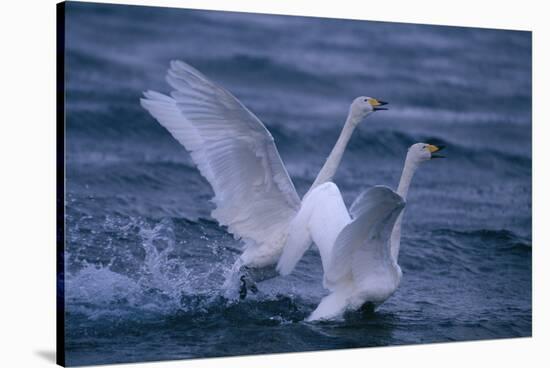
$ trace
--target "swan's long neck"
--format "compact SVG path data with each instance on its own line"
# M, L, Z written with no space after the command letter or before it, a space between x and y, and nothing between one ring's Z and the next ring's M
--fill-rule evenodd
M407 156L404 166L399 184L397 189L397 193L404 199L406 200L410 184L418 166L418 161L414 160Z
M308 193L320 184L331 181L338 168L348 143L354 130L359 122L359 120L350 113L347 118L344 126L336 143L322 168L316 178Z
M414 160L407 156L404 166L400 181L398 187L397 192L402 198L406 200L411 181L418 166L418 162ZM401 226L404 210L399 216L396 222L392 231L390 243L391 245L391 251L392 259L397 263L399 253L401 234Z

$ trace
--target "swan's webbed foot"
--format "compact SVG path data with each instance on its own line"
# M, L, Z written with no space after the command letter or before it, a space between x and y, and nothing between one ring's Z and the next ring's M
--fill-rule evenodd
M242 300L246 298L247 294L246 278L243 274L240 278L240 279L239 298Z
M227 289L232 289L233 293L238 286L239 299L244 300L247 296L249 291L256 295L259 291L257 283L274 277L279 276L274 265L262 268L255 268L247 266L244 266L242 261L239 258L235 263L232 269L231 274L226 280L224 286ZM229 291L227 295L231 295Z
M360 313L366 315L374 314L378 305L374 303L368 302L367 302L360 307L359 310Z
M255 294L259 291L256 285L253 281L248 279L246 275L242 275L240 278L239 298L242 300L246 298L248 290Z

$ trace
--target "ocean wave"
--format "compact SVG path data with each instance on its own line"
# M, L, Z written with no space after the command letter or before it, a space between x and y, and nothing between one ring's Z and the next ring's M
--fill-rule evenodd
M104 239L103 253L115 252L108 263L93 264L88 261L82 262L80 267L76 266L76 260L84 255L86 250L81 247L74 249L70 244L82 244L84 239L73 239L68 247L65 257L73 270L68 268L65 272L66 278L66 298L69 311L87 314L92 319L103 318L107 316L117 317L132 316L139 310L146 314L151 313L169 314L184 310L189 307L186 302L197 303L186 296L215 298L226 293L220 287L219 279L230 270L231 262L214 264L207 269L198 267L192 268L186 257L182 255L181 245L176 241L173 220L166 219L154 224L129 218L126 224L106 219L105 226L112 227L121 234L131 232L130 240L140 247L139 252L132 250L130 254L120 253L123 249L120 238L116 249L107 250L111 241ZM211 226L207 220L193 221L182 219L187 227ZM116 264L120 257L124 258L122 268ZM226 258L231 258L231 254L227 254ZM204 239L205 234L201 232Z
M497 162L509 163L522 172L531 169L531 152L524 150L516 152L509 150L507 145L490 142L493 146L473 146L467 141L460 141L447 135L436 135L420 131L417 133L385 129L357 129L347 148L350 153L365 152L403 154L410 145L419 141L435 144L442 144L447 145L448 157L455 160L460 159L484 166L493 166L497 169L507 166L498 166ZM150 155L156 152L161 156L167 148L175 152L182 149L164 129L147 117L144 111L136 107L127 108L121 107L113 107L106 113L97 112L77 111L71 112L70 119L70 131L89 139L98 136L111 138L115 140L120 137L127 136L121 143L126 143L129 148L138 149L130 145L140 143L140 157L144 151ZM341 126L335 125L321 129L317 129L313 126L304 127L304 134L302 138L296 136L294 127L281 124L269 125L269 130L275 138L279 149L302 155L304 151L319 152L326 146L332 146L339 135L341 130Z
M467 142L461 142L448 136L420 133L415 134L394 130L384 130L368 131L359 128L355 133L347 148L350 153L366 153L379 155L379 157L390 156L402 158L409 146L417 142L422 142L446 146L444 153L448 159L455 161L465 161L474 163L476 167L491 167L495 169L509 169L511 164L516 169L518 174L522 174L531 170L531 161L530 152L525 154L508 152L505 147L500 148L476 147L471 145ZM326 133L318 137L317 142L325 140L327 145L332 143L339 133L337 129L331 129L331 133Z
M66 158L66 251L65 256L66 336L68 364L74 365L322 349L531 335L531 98L531 36L527 33L337 20L123 6L73 3L67 5ZM348 205L367 185L397 183L408 146L419 141L447 145L447 159L428 164L416 175L407 206L399 263L404 273L397 292L373 314L351 313L346 320L315 324L302 322L327 292L322 285L322 261L314 248L306 253L293 274L258 283L259 293L238 301L238 293L222 288L234 262L243 245L210 217L212 190L182 146L138 104L143 90L170 91L164 79L170 59L183 59L229 90L264 121L300 194L305 193L339 136L352 98L368 94L389 101L389 111L374 114L355 130L335 179Z
M254 54L237 53L228 57L219 58L213 59L190 61L191 64L199 66L202 71L207 75L218 76L222 85L225 80L231 84L238 82L241 87L244 85L260 87L263 92L267 94L274 89L284 87L285 91L291 90L293 94L302 91L315 91L316 95L325 92L329 92L339 88L339 83L343 82L335 78L331 79L322 78L319 75L300 68L299 65L288 65L269 56ZM251 91L247 87L246 91Z
M432 232L434 236L441 236L448 237L453 239L466 240L463 244L474 244L478 242L482 243L487 247L493 247L499 250L506 251L531 253L532 248L532 244L531 240L506 229L482 229L463 231L452 229L437 229Z

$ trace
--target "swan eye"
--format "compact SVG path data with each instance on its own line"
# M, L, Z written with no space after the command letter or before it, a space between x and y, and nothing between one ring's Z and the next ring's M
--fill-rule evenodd
M368 100L369 99L364 99L364 102L367 102Z

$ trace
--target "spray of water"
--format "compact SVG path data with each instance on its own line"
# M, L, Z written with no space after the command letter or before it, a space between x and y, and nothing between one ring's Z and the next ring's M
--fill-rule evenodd
M69 310L85 314L90 318L95 319L110 315L118 316L131 315L138 311L142 313L164 314L183 313L199 308L197 300L204 308L209 303L224 297L229 304L236 299L237 293L228 289L228 284L223 282L232 276L231 257L220 257L220 262L206 267L194 267L201 260L194 257L185 257L178 254L173 220L165 219L155 224L140 222L128 226L136 226L140 241L138 245L143 248L144 259L137 258L131 261L140 263L137 272L127 273L120 270L114 270L113 261L106 265L100 265L83 262L81 268L72 272L66 271L66 297ZM215 245L210 250L213 254L220 251ZM68 261L72 257L68 250L64 256Z

